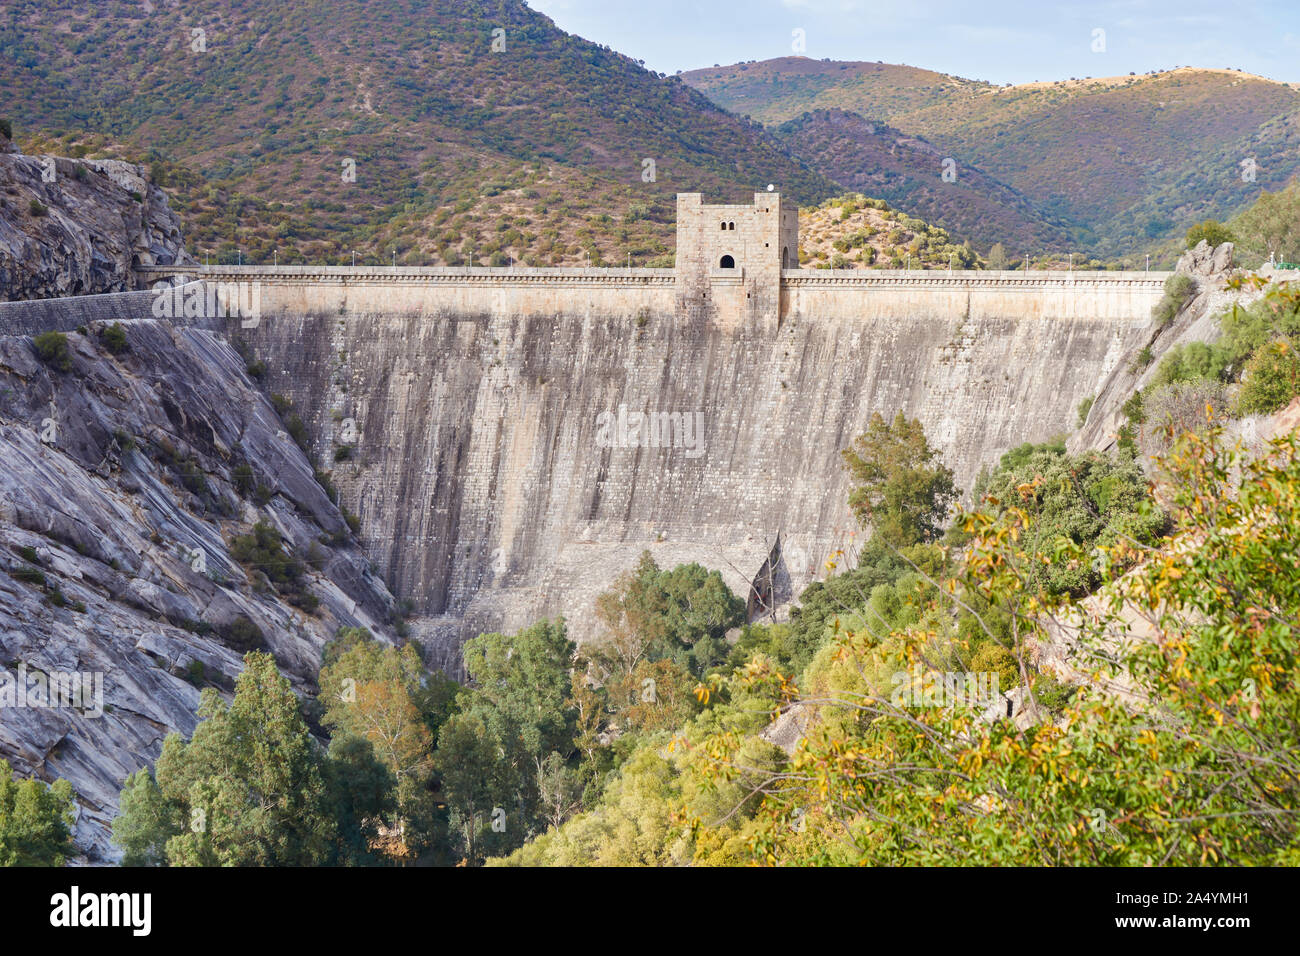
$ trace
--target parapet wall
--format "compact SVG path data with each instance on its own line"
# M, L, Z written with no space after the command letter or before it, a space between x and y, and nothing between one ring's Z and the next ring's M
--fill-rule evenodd
M148 281L171 280L181 277L222 283L251 282L259 284L262 309L268 312L332 313L347 312L418 313L445 310L466 313L507 311L517 315L544 314L565 311L636 311L642 308L672 308L674 271L665 269L529 269L439 268L257 267L247 266L181 270L169 268L140 269L137 274Z
M322 312L424 312L446 309L462 312L505 311L519 315L583 311L637 314L639 310L676 310L674 296L680 294L678 273L671 269L539 269L218 266L204 269L143 268L136 271L142 281L170 281L181 277L218 282L254 282L260 284L263 308L269 311ZM780 321L795 314L907 320L921 314L968 318L1013 316L1019 319L1084 318L1096 321L1147 321L1170 273L929 271L913 270L784 270L781 280ZM710 271L712 315L724 325L734 325L750 313L745 308L745 269Z
M15 335L35 335L45 331L68 332L97 321L119 321L147 317L154 295L147 291L135 291L63 298L0 302L0 334Z
M783 311L822 315L847 309L844 314L903 320L922 314L938 314L975 319L1012 316L1021 320L1078 318L1107 322L1149 321L1152 307L1160 300L1168 272L1140 273L1064 271L1029 272L868 270L787 270L783 275L783 290L787 304Z

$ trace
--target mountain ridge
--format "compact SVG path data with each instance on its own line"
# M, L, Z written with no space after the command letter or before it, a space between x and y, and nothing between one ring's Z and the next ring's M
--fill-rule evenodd
M949 157L929 140L844 110L834 109L807 113L774 129L792 153L849 188L887 202L950 232L972 240L984 250L1000 242L1017 253L1067 250L1071 240L1068 224L1046 218L1026 197L978 169Z
M775 126L818 108L842 108L889 124L907 133L922 136L951 156L1019 192L1048 219L1068 222L1076 246L1111 256L1155 251L1199 220L1229 218L1257 199L1260 191L1281 188L1296 175L1295 152L1300 146L1300 92L1294 86L1235 71L1188 68L1097 80L1087 78L999 87L907 67L810 61L792 67L790 58L685 73L682 78L723 105Z

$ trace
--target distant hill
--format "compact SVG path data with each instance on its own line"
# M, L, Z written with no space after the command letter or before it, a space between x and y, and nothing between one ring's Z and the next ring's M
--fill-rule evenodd
M775 129L793 154L840 183L867 196L881 198L912 215L976 243L984 251L997 242L1003 242L1012 257L1049 248L1067 248L1071 240L1067 224L1047 222L1024 196L967 164L958 162L926 140L837 108L808 113ZM950 179L944 180L945 162L950 160Z
M721 105L777 125L814 110L837 108L855 112L924 138L946 154L1013 188L1047 219L1068 223L1077 247L1116 256L1155 247L1205 218L1225 219L1252 203L1262 189L1279 189L1295 174L1300 138L1300 90L1237 71L1185 69L1133 76L999 87L889 64L841 63L784 59L685 73L683 78ZM1242 175L1253 159L1253 179Z
M844 109L887 122L959 95L967 96L993 90L992 84L962 79L934 71L894 64L820 60L794 56L691 71L681 74L683 80L728 110L773 126L808 112L824 109Z
M565 33L517 0L212 0L202 3L42 0L6 6L0 14L0 117L12 120L20 147L49 143L65 154L113 155L152 162L183 218L192 250L246 261L343 260L355 249L362 260L422 263L560 263L648 261L672 253L674 193L701 190L713 201L737 201L772 183L800 203L815 203L842 190L796 161L761 127L728 114L678 79L649 72L628 57ZM354 160L355 182L345 180Z

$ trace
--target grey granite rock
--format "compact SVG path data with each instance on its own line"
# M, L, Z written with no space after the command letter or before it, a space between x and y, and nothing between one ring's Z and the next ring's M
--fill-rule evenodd
M0 336L0 670L14 682L19 671L93 674L102 678L102 716L77 708L0 706L0 754L22 774L71 781L81 809L76 836L88 862L112 860L108 831L124 776L156 760L166 733L193 731L200 684L230 692L243 656L222 637L234 620L245 616L264 633L267 648L300 692L311 692L322 648L341 625L361 625L390 638L395 602L349 533L342 515L314 478L312 465L285 433L277 413L245 373L244 362L219 334L143 319L123 323L130 350L114 356L101 345L99 324L68 335L72 369L60 372L41 362L28 336ZM320 571L309 569L309 588L321 603L314 615L305 613L271 590L259 589L229 553L229 541L259 520L274 524L299 554L316 556ZM261 507L237 490L232 473L241 463L250 465L257 481L276 493Z
M47 298L124 291L138 287L131 268L141 265L193 263L185 251L179 222L161 189L149 180L148 170L118 160L74 160L49 156L28 156L0 151L0 301Z
M1172 348L1190 341L1214 342L1219 336L1218 316L1233 303L1247 304L1262 293L1227 289L1226 282L1233 269L1233 243L1224 243L1212 249L1203 239L1198 245L1181 256L1175 271L1192 279L1195 283L1193 292L1173 320L1163 326L1153 323L1148 334L1136 343L1104 379L1083 425L1069 438L1068 447L1073 454L1088 450L1106 450L1116 447L1119 431L1127 420L1123 412L1124 403L1137 391L1149 384L1155 375L1162 359ZM1141 365L1135 360L1143 347L1150 349L1147 363Z

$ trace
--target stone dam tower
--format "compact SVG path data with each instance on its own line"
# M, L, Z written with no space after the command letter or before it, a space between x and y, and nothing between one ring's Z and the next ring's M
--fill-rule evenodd
M677 237L675 269L679 312L690 315L713 313L727 318L758 322L780 320L782 271L798 265L798 208L782 198L778 192L754 193L754 205L705 205L697 192L677 195Z
M1024 441L1041 441L1072 426L1077 406L1148 341L1166 273L799 269L797 209L776 192L758 192L752 204L711 205L697 193L678 196L676 269L470 268L291 266L147 267L136 270L142 280L256 284L260 318L183 319L235 342L268 366L264 388L289 397L308 428L310 457L330 474L345 507L360 518L360 538L378 573L426 619L416 634L454 671L461 641L483 631L511 630L563 613L578 640L594 636L593 600L648 549L662 568L693 561L718 570L743 598L765 567L789 596L825 573L824 561L837 548L851 552L864 535L847 508L849 484L840 454L877 414L916 417L966 490L982 465ZM11 304L0 315L9 332L74 327L97 318L154 321L149 292ZM601 423L634 412L701 424L694 450L663 443L601 441Z

